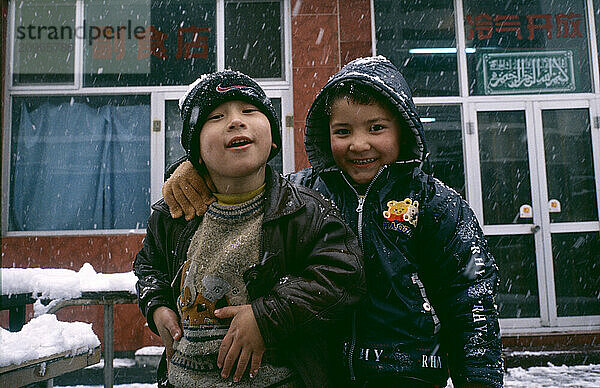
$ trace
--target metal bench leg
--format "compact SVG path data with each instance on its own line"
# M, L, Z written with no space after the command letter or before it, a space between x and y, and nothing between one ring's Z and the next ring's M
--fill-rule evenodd
M26 308L24 304L20 306L14 306L9 309L9 332L17 332L21 330L25 323Z
M105 304L104 307L104 388L113 388L113 359L114 355L113 332L113 304Z

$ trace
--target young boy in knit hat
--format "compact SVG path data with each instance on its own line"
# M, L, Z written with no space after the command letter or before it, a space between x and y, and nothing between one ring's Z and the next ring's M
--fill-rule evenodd
M444 387L449 374L455 387L501 387L503 378L500 334L495 299L497 291L498 271L474 212L456 192L426 172L427 149L422 125L408 86L399 70L388 60L381 56L353 60L328 81L311 106L306 119L305 148L312 167L292 174L293 181L318 190L337 204L344 218L357 234L364 252L368 294L365 302L348 323L352 330L345 347L346 377L358 387ZM185 162L180 167L179 178L197 174ZM172 185L181 179L177 178L162 190L168 194ZM202 203L199 199L191 204L201 212Z
M227 386L233 381L242 386L327 386L331 373L331 344L336 338L336 325L364 292L364 279L358 242L333 206L319 194L303 187L297 187L270 169L266 162L280 150L279 121L269 100L256 82L239 72L224 71L203 76L193 83L180 101L183 128L181 142L194 168L210 176L214 185L216 201L210 204L205 214L187 221L172 218L168 207L163 200L154 204L142 250L137 255L134 263L140 307L152 331L159 334L167 349L159 369L159 386L200 387Z

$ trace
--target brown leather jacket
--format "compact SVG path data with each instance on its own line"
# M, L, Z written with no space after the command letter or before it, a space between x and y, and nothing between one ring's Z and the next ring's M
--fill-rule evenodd
M307 386L326 386L332 384L336 368L332 351L341 335L339 323L347 319L350 308L357 303L366 290L361 252L355 235L343 221L334 205L315 191L294 185L267 166L266 202L262 230L261 262L245 271L244 277L255 317L267 348L274 348L294 366ZM151 330L158 333L152 318L154 309L165 305L177 312L175 301L179 293L180 271L185 261L190 242L201 220L199 216L189 221L171 218L168 207L161 199L154 205L143 247L134 260L133 269L137 277L138 302Z

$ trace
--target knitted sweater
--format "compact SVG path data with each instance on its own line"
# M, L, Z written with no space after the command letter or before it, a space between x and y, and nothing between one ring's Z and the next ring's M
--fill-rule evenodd
M230 206L219 203L212 203L192 239L188 252L188 259L184 265L181 286L181 293L177 303L183 327L183 337L175 346L175 352L170 362L169 371L169 382L175 386L188 387L209 387L230 386L231 377L226 380L222 378L216 364L219 347L229 327L229 320L221 320L215 317L214 310L229 305L239 305L249 303L248 296L243 277L244 272L259 261L262 222L264 211L264 192L262 192L245 202ZM278 385L288 379L294 380L294 373L286 367L276 367L263 362L256 377L251 382L246 375L236 386L263 386Z

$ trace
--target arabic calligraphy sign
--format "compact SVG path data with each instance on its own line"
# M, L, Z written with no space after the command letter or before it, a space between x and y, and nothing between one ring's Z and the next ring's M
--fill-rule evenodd
M479 84L483 86L485 95L502 94L514 94L560 92L572 92L576 90L572 50L556 50L552 51L518 52L508 53L486 53L482 55L483 72L481 72L483 79Z

